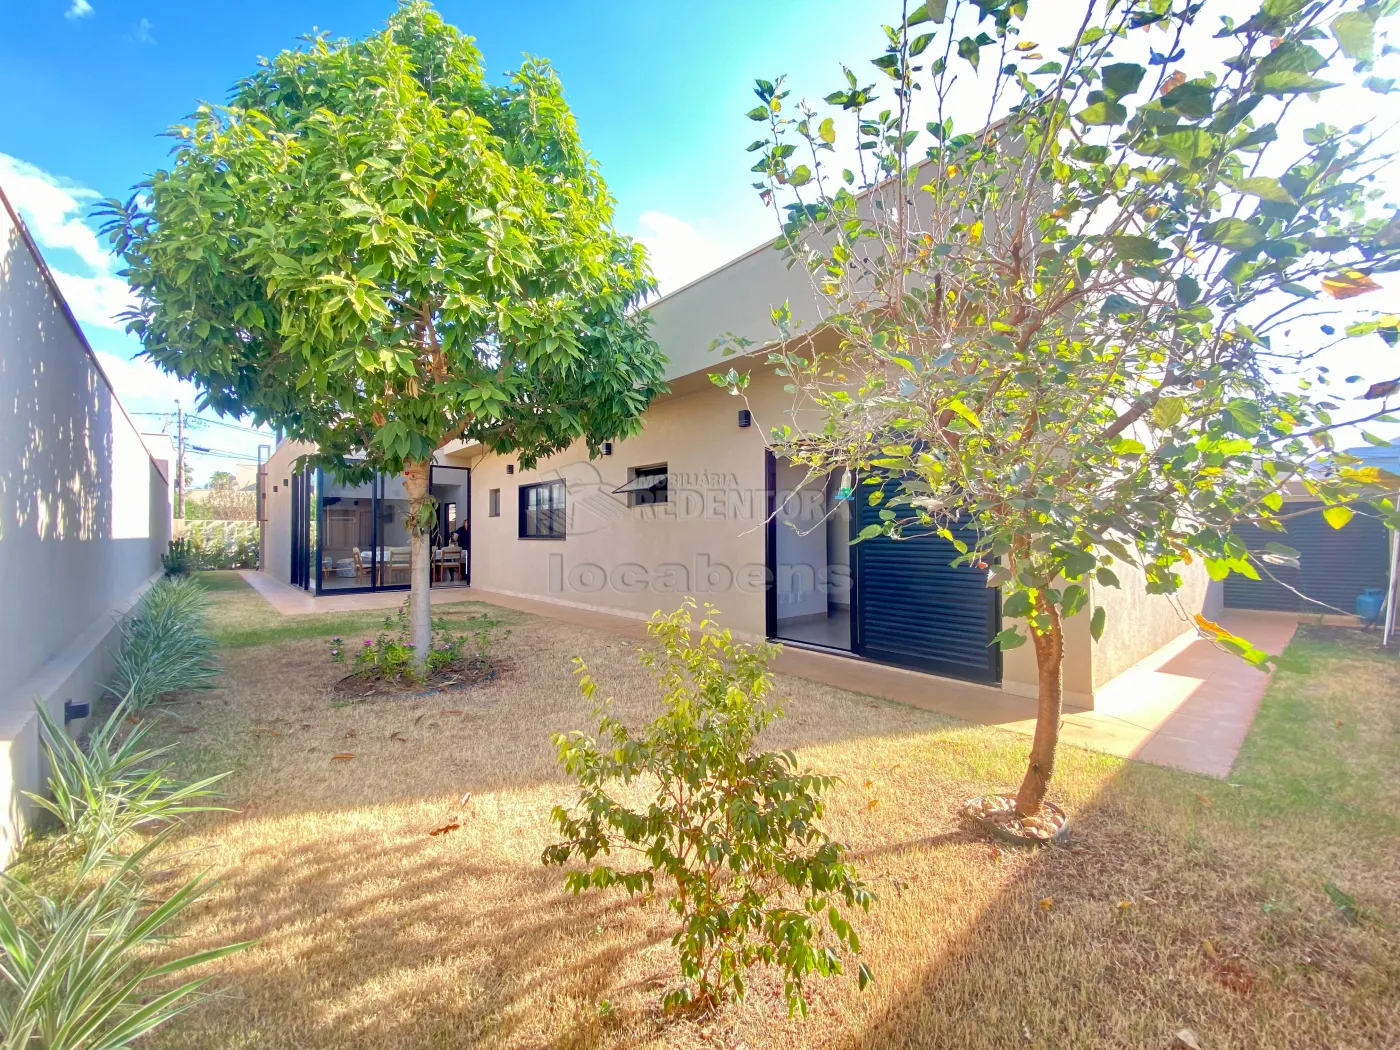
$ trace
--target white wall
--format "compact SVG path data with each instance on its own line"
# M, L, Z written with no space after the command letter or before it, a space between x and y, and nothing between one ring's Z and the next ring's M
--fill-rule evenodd
M0 665L6 673L0 688L0 862L8 858L16 843L23 811L19 790L39 790L43 779L32 704L39 698L61 723L64 700L96 701L110 669L106 650L120 616L159 569L171 528L167 483L150 456L139 433L120 405L17 217L0 192L0 593L5 609L0 637Z

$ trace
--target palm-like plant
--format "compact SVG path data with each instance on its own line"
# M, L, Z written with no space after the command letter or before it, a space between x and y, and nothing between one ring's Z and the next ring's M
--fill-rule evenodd
M167 694L187 689L208 687L218 672L211 662L213 643L207 632L205 620L208 598L202 585L188 576L161 579L149 589L123 626L121 643L114 657L116 675L111 690L115 695L126 697L133 708L140 710Z
M165 839L162 833L126 859L103 881L93 884L93 876L108 860L101 848L85 856L70 890L56 899L35 892L8 876L0 876L0 976L6 986L0 997L0 1046L4 1050L119 1050L207 997L199 991L210 977L197 978L149 995L151 982L247 948L249 941L157 963L142 948L168 938L167 930L205 891L205 875L196 876L159 903L146 899L137 865Z
M131 703L128 696L104 723L92 731L86 750L70 737L40 705L35 705L42 725L42 742L50 764L49 796L25 792L30 799L56 817L63 827L63 841L90 854L108 853L124 834L140 826L172 820L189 813L221 809L199 801L217 796L212 787L230 774L223 773L184 785L168 777L169 764L161 761L172 748L144 746L152 724L141 723L123 735L121 730Z

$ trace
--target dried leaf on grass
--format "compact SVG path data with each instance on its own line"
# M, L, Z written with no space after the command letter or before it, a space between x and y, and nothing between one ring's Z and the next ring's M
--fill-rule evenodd
M332 756L331 761L348 761L354 758L356 754L349 752L341 752Z
M434 837L446 834L452 831L459 829L462 824L458 821L451 821L436 828L429 832L430 837Z

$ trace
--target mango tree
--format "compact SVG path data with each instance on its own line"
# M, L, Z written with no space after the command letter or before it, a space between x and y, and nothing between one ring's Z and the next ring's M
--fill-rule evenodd
M1400 265L1400 217L1372 181L1390 159L1370 125L1348 126L1327 100L1343 90L1389 93L1394 83L1371 70L1384 51L1378 24L1395 0L1270 0L1238 22L1239 5L1198 0L1136 0L1076 5L1061 39L1040 43L1021 35L1032 0L978 0L905 7L868 79L850 71L822 105L793 101L782 80L757 82L757 188L781 225L776 245L811 276L814 304L778 308L771 363L786 377L802 422L773 428L774 450L818 473L847 470L875 482L855 495L883 508L861 536L941 534L1003 594L1007 624L996 645L1034 645L1039 681L1038 716L1027 773L1009 813L1036 819L1052 777L1059 730L1064 618L1086 612L1096 641L1105 629L1105 608L1090 608L1091 586L1133 585L1170 598L1182 588L1184 566L1252 577L1298 555L1282 544L1251 554L1235 533L1245 524L1281 532L1303 494L1338 528L1362 505L1396 526L1394 495L1382 474L1334 448L1339 426L1382 416L1398 383L1380 384L1348 412L1321 397L1311 356L1333 340L1335 303L1376 289L1374 274ZM958 127L950 110L976 80L990 104L973 126ZM1200 632L1258 665L1269 655L1201 617ZM1350 332L1395 337L1395 317L1360 318ZM749 375L733 367L713 381L740 391ZM976 543L954 540L954 522L971 525ZM751 352L746 340L729 337L725 352Z
M402 472L410 504L412 637L422 660L429 646L429 533L436 515L427 473L435 452L451 441L475 440L496 451L517 453L523 466L583 438L590 448L638 429L641 412L661 386L662 358L636 305L653 286L642 249L613 230L613 201L581 141L555 73L542 61L526 60L500 84L488 83L478 49L423 2L402 5L383 31L357 42L310 37L303 48L282 52L236 84L227 107L200 106L187 124L173 128L173 162L143 182L128 202L107 201L107 228L138 302L127 322L158 366L199 383L208 407L276 426L317 446L306 465L323 465L348 482Z

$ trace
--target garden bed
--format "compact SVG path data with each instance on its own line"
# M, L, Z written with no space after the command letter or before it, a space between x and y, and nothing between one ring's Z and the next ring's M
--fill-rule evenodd
M963 816L978 829L999 840L1024 846L1062 844L1068 839L1070 824L1065 811L1049 801L1042 804L1040 813L1024 818L1017 815L1015 796L992 794L969 799L962 808Z
M508 668L505 661L487 661L473 659L458 662L435 670L422 679L415 680L403 677L386 678L373 669L353 673L338 680L331 688L332 698L339 700L363 701L377 698L402 699L466 690L495 679Z

